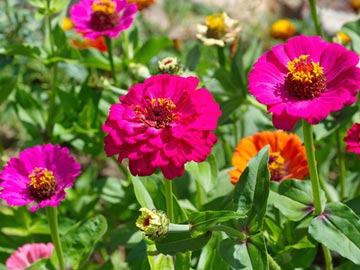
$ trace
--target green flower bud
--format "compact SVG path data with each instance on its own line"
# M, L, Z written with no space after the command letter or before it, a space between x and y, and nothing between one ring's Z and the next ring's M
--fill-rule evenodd
M173 75L179 75L183 72L183 68L179 62L176 57L167 57L160 61L158 61L159 72L164 74L165 73Z

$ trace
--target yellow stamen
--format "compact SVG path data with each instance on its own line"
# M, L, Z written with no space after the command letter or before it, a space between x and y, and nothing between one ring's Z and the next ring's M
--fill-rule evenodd
M288 75L292 75L292 80L297 81L304 83L307 82L312 83L314 78L315 79L316 79L322 76L323 76L323 69L319 64L312 61L309 64L307 59L310 55L302 55L297 58L296 58L292 61L288 62L288 71L289 69Z
M111 0L97 0L99 1L95 1L92 5L92 10L95 12L102 12L108 14L114 14L116 11L116 3Z
M206 24L208 28L207 35L212 38L219 38L225 34L226 33L226 29L225 18L224 14L220 13L221 14L215 14L211 15L206 18Z

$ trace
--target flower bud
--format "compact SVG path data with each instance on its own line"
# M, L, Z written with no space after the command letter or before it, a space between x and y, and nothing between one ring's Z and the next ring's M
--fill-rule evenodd
M165 73L173 75L179 75L182 73L183 69L181 65L176 57L167 57L160 61L158 61L159 72L161 73Z
M169 220L164 212L156 209L150 210L146 208L140 208L141 214L137 220L136 225L143 233L145 235L150 239L153 240L158 240L165 236L168 231L169 225Z

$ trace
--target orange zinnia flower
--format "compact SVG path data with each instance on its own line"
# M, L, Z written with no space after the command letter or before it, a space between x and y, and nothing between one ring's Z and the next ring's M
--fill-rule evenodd
M128 0L128 3L134 3L136 4L139 11L140 11L147 8L148 7L156 2L156 0Z
M279 131L272 132L268 131L256 133L252 136L244 138L238 144L233 155L232 164L237 168L230 171L231 181L234 185L238 182L240 176L245 169L249 160L257 154L264 146L268 145L270 146L268 167L271 175L270 177L271 181L275 181L279 182L283 180L291 178L302 179L309 175L308 165L306 157L305 149L299 137L295 134Z

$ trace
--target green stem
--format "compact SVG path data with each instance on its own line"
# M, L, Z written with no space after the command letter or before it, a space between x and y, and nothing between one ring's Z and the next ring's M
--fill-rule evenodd
M309 3L312 17L315 29L316 35L322 36L322 33L318 17L317 13L316 2L315 0L309 0Z
M218 60L221 67L225 67L225 54L224 47L217 46Z
M328 270L332 270L333 268L332 263L332 259L331 254L329 250L326 246L322 245L322 249L324 254L325 262L325 269Z
M339 166L340 171L339 178L340 192L340 196L341 200L345 199L346 194L345 189L345 172L346 168L345 167L344 152L341 144L342 142L339 129L337 129L336 132L336 136L337 150Z
M263 112L267 113L267 109L265 105L262 104L257 101L252 97L249 95L247 95L245 100L245 104L249 104L249 105L253 106Z
M302 120L302 124L304 141L309 170L310 172L310 176L312 188L312 191L314 199L315 215L318 215L322 213L322 208L320 196L320 184L316 163L314 148L313 134L312 130L312 126L304 120Z
M267 257L269 262L269 269L272 270L281 270L281 268L273 258L268 254L267 253Z
M52 73L50 81L50 85L49 104L49 110L48 117L46 125L46 136L47 134L46 141L48 141L52 137L54 125L55 125L55 116L57 111L56 106L57 87L58 63L54 63L52 69Z
M108 36L105 36L105 39L108 53L108 57L111 68L112 76L113 80L115 85L117 85L116 73L114 64L113 55L112 41L111 40Z
M169 218L170 222L174 222L174 218L173 203L173 197L172 184L172 180L169 180L165 178L165 195L166 199L167 217Z
M49 38L50 50L50 51L53 56L54 50L54 39L52 34L51 19L51 11L50 6L51 0L47 0L47 15L46 13L47 29Z
M64 258L61 244L59 234L58 226L57 209L56 207L46 207L46 211L48 219L50 230L52 240L58 259L59 264L59 268L60 270L64 270L65 269Z
M168 233L169 233L186 232L190 230L190 225L186 224L179 224L169 223Z

